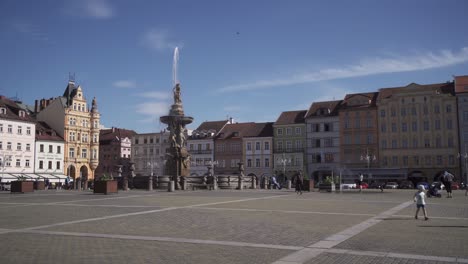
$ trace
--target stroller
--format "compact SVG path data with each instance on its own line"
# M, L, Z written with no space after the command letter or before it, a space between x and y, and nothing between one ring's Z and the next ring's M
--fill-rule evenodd
M429 188L427 195L429 199L431 197L436 197L441 198L442 196L440 192L440 189L436 186L435 185L431 185Z

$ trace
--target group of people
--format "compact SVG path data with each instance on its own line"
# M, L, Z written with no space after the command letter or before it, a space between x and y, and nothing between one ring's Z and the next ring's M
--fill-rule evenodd
M302 195L303 186L304 180L303 175L301 171L300 171L293 177L292 181L295 185L295 190L297 194ZM271 178L272 185L276 187L277 189L281 190L282 188L281 184L277 182L276 175L273 175Z

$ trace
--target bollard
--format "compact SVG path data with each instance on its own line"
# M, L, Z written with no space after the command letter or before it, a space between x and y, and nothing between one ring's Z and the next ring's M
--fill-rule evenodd
M148 191L153 191L153 177L151 176L149 176L148 181Z
M168 185L168 192L174 192L175 188L175 181L171 180Z
M252 184L251 182L251 187L252 189L256 189L256 179L254 175L252 175L251 178Z
M287 189L291 189L291 180L287 180Z
M240 176L238 178L238 189L241 190L243 189L243 185L242 178L244 177Z

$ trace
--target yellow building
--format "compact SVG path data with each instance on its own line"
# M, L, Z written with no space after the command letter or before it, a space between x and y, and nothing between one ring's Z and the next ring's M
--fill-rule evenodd
M99 136L100 116L95 98L93 99L91 109L89 109L83 92L81 86L76 87L74 81L69 81L63 96L49 99L42 99L38 102L36 99L35 109L38 121L44 121L59 134L65 139L64 162L65 173L73 180L75 187L79 187L80 182L85 190L89 181L94 179L94 172L98 166L99 158Z

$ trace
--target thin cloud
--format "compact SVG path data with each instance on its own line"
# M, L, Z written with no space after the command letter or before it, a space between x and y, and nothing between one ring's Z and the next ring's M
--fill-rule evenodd
M98 19L108 19L114 17L116 14L115 8L112 6L108 0L68 0L62 10L65 15L79 16L83 16Z
M445 67L468 62L468 47L463 47L460 51L454 52L447 50L443 50L436 53L432 52L420 55L391 58L382 58L366 59L357 64L341 68L332 68L304 74L300 74L281 79L267 80L263 80L237 85L227 86L218 90L221 92L228 92L241 91L255 89L264 89L279 86L288 86L298 84L308 83L327 80L331 80L356 77L373 75L387 73L405 72L432 69Z
M20 20L16 20L11 22L11 25L13 29L17 32L33 39L34 40L39 41L50 42L48 35L43 32L40 27L29 22Z
M146 103L137 104L135 108L136 112L142 115L143 115L147 117L141 120L151 121L154 121L155 119L159 119L160 116L167 115L169 111L169 104L164 102L144 102Z
M113 86L119 88L134 88L136 87L136 83L132 81L124 80L119 80L121 81L117 81L113 83Z
M168 93L163 92L159 92L155 91L156 92L150 92L140 93L136 95L141 97L157 99L162 100L166 100L170 98L170 94Z
M143 39L143 44L151 49L158 51L163 51L168 49L172 49L178 46L180 48L182 45L175 42L169 39L169 33L165 30L151 29L144 34Z

